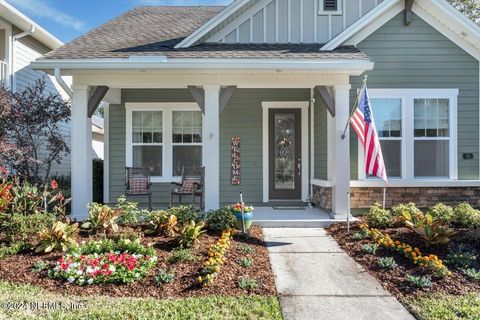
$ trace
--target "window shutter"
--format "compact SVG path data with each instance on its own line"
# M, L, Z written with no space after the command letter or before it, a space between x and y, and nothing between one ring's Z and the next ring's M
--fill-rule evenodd
M324 0L324 11L337 11L337 0Z

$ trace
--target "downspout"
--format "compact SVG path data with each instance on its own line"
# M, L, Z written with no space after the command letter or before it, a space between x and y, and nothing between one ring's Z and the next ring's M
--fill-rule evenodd
M64 81L62 77L60 68L56 67L54 70L54 75L56 80L62 88L67 94L71 99L73 96L73 92L69 85Z
M16 42L18 40L26 36L30 35L34 33L36 29L34 25L31 25L30 29L27 31L25 31L16 35L12 37L12 83L12 87L13 91L16 91L16 85L15 68L14 66L15 62Z

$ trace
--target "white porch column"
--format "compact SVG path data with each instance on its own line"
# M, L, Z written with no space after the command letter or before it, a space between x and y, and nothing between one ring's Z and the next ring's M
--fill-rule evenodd
M220 204L219 193L219 159L220 155L219 148L219 103L220 85L204 85L205 97L205 105L203 139L203 161L205 168L205 210L218 209Z
M87 204L92 201L92 144L91 120L87 115L90 92L88 86L75 85L73 88L71 125L71 181L72 203L72 217L80 220L88 217L88 213Z
M350 115L349 100L349 93L351 86L348 84L334 85L335 105L335 116L333 125L334 129L333 146L332 177L333 184L332 195L332 214L334 218L345 218L349 212L350 172L350 157L349 128L347 128L345 139L341 138L344 129Z

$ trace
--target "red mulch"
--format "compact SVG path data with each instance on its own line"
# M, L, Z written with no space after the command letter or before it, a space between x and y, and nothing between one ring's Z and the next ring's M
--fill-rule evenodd
M350 238L356 232L361 230L357 227L360 222L352 225L350 234L347 233L346 223L338 223L333 225L326 229L345 251L359 263L373 276L380 282L385 289L402 301L406 298L410 298L428 293L442 293L454 295L458 295L470 292L480 292L480 282L476 282L467 278L458 270L452 267L448 266L450 271L452 271L452 275L444 278L437 278L431 277L434 283L432 287L423 289L416 289L404 279L406 274L417 275L432 275L418 267L414 265L411 260L404 258L401 254L384 249L380 247L375 255L361 253L361 246L372 241L368 239L357 241ZM390 235L394 241L398 240L406 243L421 250L422 254L434 254L444 261L448 253L449 244L427 248L426 249L421 238L408 228L404 227L398 228L382 229L381 231ZM480 245L479 241L465 238L466 230L459 230L458 234L452 238L450 244L455 244L462 243L467 244L480 253ZM386 270L378 267L377 263L378 259L387 256L393 256L398 264L398 267L390 270Z
M200 238L200 243L194 246L191 251L198 259L193 262L170 264L165 260L172 249L176 247L174 239L163 237L143 237L142 244L154 243L159 260L157 265L146 278L133 283L124 285L104 284L79 286L60 280L48 278L46 270L40 273L32 271L33 264L39 260L54 261L62 255L57 253L39 255L32 253L9 256L0 261L0 279L14 283L28 283L59 294L70 294L83 296L94 295L103 295L119 297L154 297L158 298L202 296L207 295L223 295L238 296L255 294L256 295L276 295L274 277L271 268L267 249L264 244L262 229L254 225L249 232L250 237L246 238L235 236L226 255L227 259L213 283L206 287L200 287L195 283L206 257L209 248L220 236L216 234L206 234ZM155 282L154 277L159 269L169 270L175 274L175 282L159 287ZM257 280L261 287L251 292L238 287L238 280L240 276L246 276ZM253 260L253 265L249 268L242 267L235 261L242 257L248 257ZM238 247L241 242L247 244L255 249L255 253L247 254ZM85 240L85 236L81 236L80 241Z

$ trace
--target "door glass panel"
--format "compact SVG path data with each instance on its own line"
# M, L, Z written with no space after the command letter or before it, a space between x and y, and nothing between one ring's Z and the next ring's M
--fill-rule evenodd
M274 184L275 190L295 190L295 147L295 114L284 114L276 113L274 119L274 175L275 173Z

